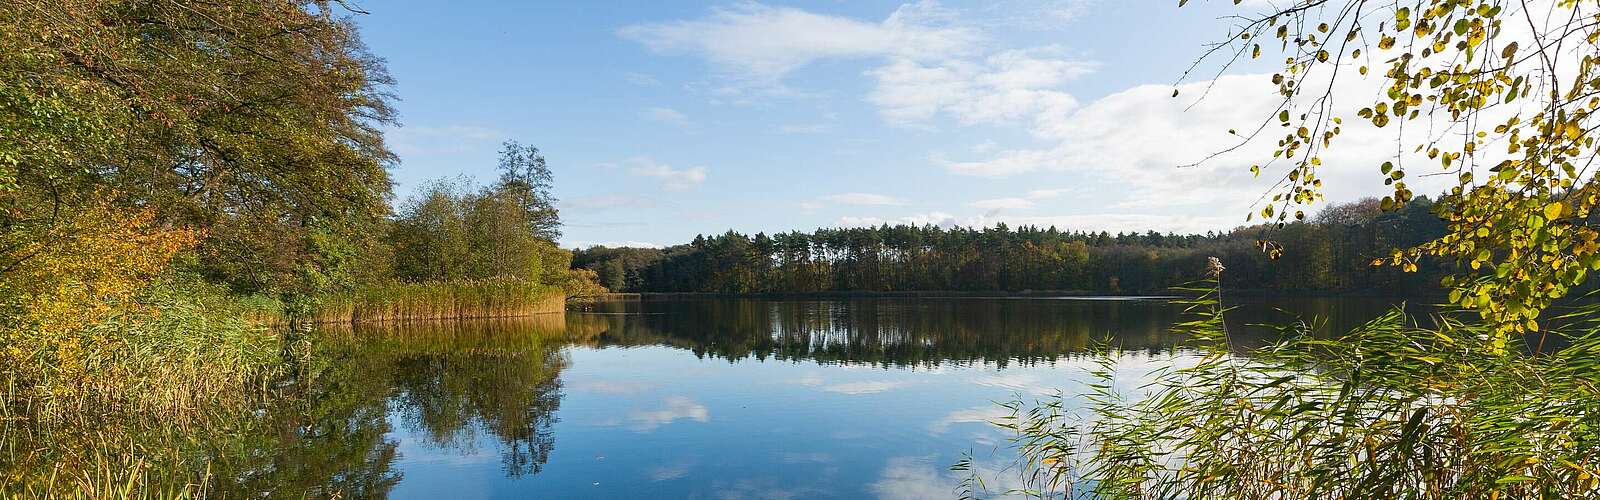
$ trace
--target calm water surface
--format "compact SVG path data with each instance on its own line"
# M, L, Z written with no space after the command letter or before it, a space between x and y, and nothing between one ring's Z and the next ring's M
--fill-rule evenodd
M951 498L960 477L948 467L970 451L994 489L1008 486L1006 435L986 422L1005 414L994 402L1078 391L1093 360L1084 351L1098 339L1109 338L1131 351L1119 366L1132 375L1172 361L1174 338L1165 331L1182 309L1163 300L999 299L960 298L811 301L684 299L601 303L582 311L530 319L327 332L326 370L304 406L282 409L278 436L250 454L264 458L239 471L219 470L220 476L242 478L219 488L225 492L298 496L342 489L346 497L451 498ZM1296 313L1329 318L1332 328L1364 321L1381 312L1390 301L1345 299L1250 302L1231 320L1239 324L1289 321Z

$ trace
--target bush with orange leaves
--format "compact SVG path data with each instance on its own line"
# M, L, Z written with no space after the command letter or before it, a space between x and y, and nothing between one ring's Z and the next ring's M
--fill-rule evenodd
M3 235L5 251L0 266L0 362L9 372L9 379L26 392L42 389L51 396L72 396L84 385L86 363L94 348L117 339L97 338L97 326L118 315L142 308L135 298L167 268L174 257L197 242L199 235L194 230L164 226L156 221L153 209L115 206L106 196L95 196L88 203L56 210L54 216L23 228L14 228Z

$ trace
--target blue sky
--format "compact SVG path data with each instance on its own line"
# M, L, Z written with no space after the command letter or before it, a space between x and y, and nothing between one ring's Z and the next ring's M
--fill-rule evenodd
M623 243L665 245L731 229L753 233L897 222L970 225L1033 224L1075 229L1197 231L1235 227L1269 183L1249 177L1249 161L1271 153L1256 147L1191 168L1177 168L1233 143L1225 132L1270 114L1273 88L1266 80L1269 66L1234 66L1197 105L1194 101L1218 69L1210 65L1173 99L1173 84L1207 43L1225 35L1232 1L1199 2L1180 10L1172 0L1020 0L993 2L456 2L393 0L362 5L371 14L357 17L366 41L394 73L401 125L387 135L402 160L393 172L401 199L425 179L462 176L489 182L499 142L511 138L541 148L553 167L568 246ZM1330 199L1352 198L1381 189L1370 175L1330 184Z

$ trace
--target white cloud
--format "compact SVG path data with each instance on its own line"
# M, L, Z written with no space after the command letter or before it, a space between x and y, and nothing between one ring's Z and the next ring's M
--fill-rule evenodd
M979 20L986 25L1006 29L1058 30L1063 29L1086 12L1089 7L1099 0L1008 0L991 2L984 10L984 18Z
M562 209L574 209L582 211L598 211L614 209L635 209L652 208L659 205L656 199L619 193L606 194L583 196L560 201L559 204Z
M661 85L661 81L653 76L647 74L635 72L628 72L623 75L625 80L634 85L642 87L653 87Z
M930 223L942 225L1035 224L1087 230L1206 231L1241 224L1249 207L1284 170L1271 164L1260 180L1249 174L1250 163L1271 159L1278 127L1271 123L1257 141L1194 166L1181 168L1241 142L1229 129L1247 133L1276 112L1280 97L1266 74L1229 75L1179 86L1180 97L1172 97L1173 85L1159 84L1135 86L1083 103L1067 87L1100 66L1063 47L1002 48L984 33L1029 16L1054 25L1076 18L1092 0L1020 0L1003 6L956 11L928 1L905 5L880 23L752 3L716 10L701 19L630 26L619 33L656 51L687 54L706 59L737 87L782 87L782 80L794 70L824 59L865 59L875 66L864 73L874 86L864 98L887 124L930 128L939 124L1019 126L1035 138L1036 144L1003 148L990 140L977 143L967 157L931 156L931 162L952 174L992 178L1072 173L1077 180L1117 187L1100 195L1107 212L999 217L993 210L1041 209L1039 201L1061 196L1066 190L1040 189L1019 196L976 201L970 206L992 212L984 216L961 217L941 212L909 215L863 214L838 218L841 225L859 226L889 223ZM1395 155L1392 149L1367 144L1393 144L1393 128L1378 131L1353 119L1359 103L1383 96L1372 78L1365 81L1344 70L1335 85L1336 113L1347 118L1343 136L1323 156L1322 177L1329 200L1347 200L1382 192L1375 166ZM1437 192L1449 176L1413 176L1408 179L1417 193ZM1300 95L1321 95L1318 74L1301 76ZM801 203L810 212L822 208L825 199ZM1408 127L1406 134L1426 134L1427 127ZM1266 0L1251 0L1250 6L1267 6Z
M981 200L968 204L972 207L989 210L1012 209L1029 209L1035 206L1034 202L1027 199L1014 197L1001 198Z
M997 404L993 404L952 411L941 418L929 424L928 431L934 434L942 434L948 431L951 425L963 423L987 423L996 421L1011 414L1009 410Z
M627 163L631 165L627 171L630 175L660 179L663 183L663 187L669 190L684 190L697 186L706 180L708 172L706 167L700 166L678 169L665 164L659 163L651 157L641 156L629 159Z
M1052 189L1038 189L1027 191L1026 198L1035 200L1055 198L1063 194L1072 192L1077 190L1071 188L1056 188Z
M828 126L824 124L790 124L778 127L778 133L788 135L811 134L818 134L828 131Z
M692 468L692 464L688 463L679 463L675 464L656 466L651 467L646 471L651 481L664 481L678 479L687 476Z
M1232 128L1245 135L1277 111L1281 99L1265 74L1226 75L1216 80L1180 85L1180 97L1172 97L1173 86L1145 84L1103 97L1072 112L1038 122L1032 132L1045 141L1046 147L1002 150L975 160L954 161L938 158L934 160L955 174L997 178L1040 173L1075 173L1091 180L1125 186L1129 193L1109 207L1127 209L1117 222L1126 222L1132 217L1155 219L1163 218L1201 220L1193 211L1184 212L1186 207L1204 207L1203 215L1228 214L1223 225L1203 228L1216 229L1243 222L1246 210L1284 169L1267 164L1260 180L1249 173L1249 165L1271 159L1276 137L1286 131L1270 123L1255 141L1194 166L1206 156L1239 145L1243 138L1228 132ZM1347 200L1381 192L1384 187L1377 179L1377 165L1396 155L1393 148L1368 146L1372 144L1394 144L1394 129L1378 129L1354 119L1356 107L1371 96L1381 95L1372 82L1342 75L1333 92L1344 99L1336 102L1336 114L1347 118L1342 135L1321 156L1325 167L1319 170L1329 200ZM1444 179L1418 176L1410 179L1414 192L1433 193L1442 188ZM1318 86L1319 72L1304 78L1303 94L1319 96L1326 85ZM1426 133L1427 127L1408 127L1406 135Z
M971 382L981 386L1002 388L1015 393L1027 393L1039 396L1050 396L1058 393L1058 387L1047 382L1037 375L1033 374L1009 372L999 372L971 378Z
M447 125L445 126L410 126L389 128L385 132L386 143L396 154L402 157L425 155L448 154L456 154L494 147L507 136L503 133L490 128L466 125Z
M958 225L963 225L959 219L953 215L948 213L935 211L889 219L868 216L864 217L850 216L843 216L838 219L838 225L844 227L867 227L885 224L897 225L901 224L917 226L930 225L948 228Z
M633 381L589 380L575 383L568 386L571 390L582 392L588 392L612 395L636 395L655 388L655 384Z
M1079 102L1059 87L1096 69L1096 63L1068 58L1060 47L995 50L984 33L983 12L956 11L926 0L905 4L880 23L753 3L715 10L703 19L628 26L618 34L642 43L654 51L695 55L713 64L731 84L725 91L736 92L742 87L796 93L783 87L783 78L796 69L823 59L869 59L883 62L866 73L878 83L866 100L877 106L884 120L896 125L924 127L936 115L947 114L966 124L1008 123L1021 120L1042 121L1075 108ZM1082 9L1083 0L1037 0L999 10L1025 17L1063 21Z
M870 227L882 225L888 222L884 219L875 217L842 216L837 220L837 225L843 227Z
M903 386L905 382L879 381L862 381L844 383L822 386L821 389L825 391L851 395L870 394L883 392Z
M896 197L881 194L857 192L850 192L824 196L819 199L824 201L842 205L906 205L905 201Z
M686 115L674 109L663 107L651 107L644 110L641 114L643 118L679 128L686 128L690 125L690 121Z
M822 196L815 199L802 201L797 205L803 213L813 213L830 206L901 206L909 204L906 200L893 196L875 193L857 192L848 192ZM882 221L875 219L871 221L863 220L841 224L848 226L860 226L875 225Z
M956 217L947 213L935 211L921 214L917 214L900 218L900 221L907 224L919 226L926 225L931 225L945 227L949 227L956 224Z
M670 396L663 399L664 406L658 409L650 410L634 410L628 415L629 428L637 432L649 432L662 425L669 424L678 420L691 420L704 423L709 421L709 412L707 408L687 397L681 396Z
M872 23L844 17L825 15L788 7L776 7L753 3L713 9L709 16L702 19L632 25L618 31L619 36L637 41L658 52L691 54L705 58L727 76L747 85L777 87L784 76L793 70L823 58L861 58L894 56L917 60L938 58L967 51L980 38L974 30L949 24L954 15L933 2L903 5L881 23Z
M767 478L743 478L731 481L720 479L710 480L709 489L715 492L713 498L720 500L791 500L812 498L824 496L824 492L814 487L778 487L779 481L768 476Z
M1048 150L1005 150L992 157L979 160L965 161L952 161L941 158L934 158L935 163L941 164L949 171L959 174L989 177L1005 177L1037 171L1058 161L1057 152Z
M981 200L969 203L969 206L980 209L987 210L987 215L991 217L996 216L1001 210L1028 210L1038 207L1036 201L1055 198L1075 190L1070 188L1056 188L1054 189L1040 189L1030 190L1020 197L1006 197Z
M575 248L587 248L597 246L602 246L610 248L626 247L635 248L662 248L665 246L658 243L641 241L628 240L624 241L573 241L564 246Z
M881 115L888 122L899 125L923 125L940 113L950 115L963 124L1004 124L1029 119L1042 130L1042 123L1069 112L1078 106L1078 100L1058 88L1064 84L1094 70L1096 64L1053 57L1056 49L1003 50L978 61L953 59L924 64L910 59L900 59L868 72L878 82L868 101L878 106Z
M870 486L878 499L885 500L951 498L958 496L959 481L946 475L925 460L918 460L911 457L899 457L890 460L881 473L879 479Z
M824 379L819 374L812 372L814 373L808 373L797 380L797 383L805 386L809 386L813 387L822 385L824 383Z
M949 469L950 464L934 457L896 457L888 460L878 479L869 486L876 498L883 500L903 500L959 497L962 477L956 477ZM1023 491L1027 485L1023 483L1017 469L1007 463L986 462L972 464L972 473L982 481L986 493L1010 496L1010 492Z

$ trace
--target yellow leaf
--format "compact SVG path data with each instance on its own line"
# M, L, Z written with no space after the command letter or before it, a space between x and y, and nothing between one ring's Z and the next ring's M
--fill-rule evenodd
M1565 212L1566 207L1564 203L1558 201L1551 203L1544 208L1544 213L1546 220L1555 220L1561 218Z

